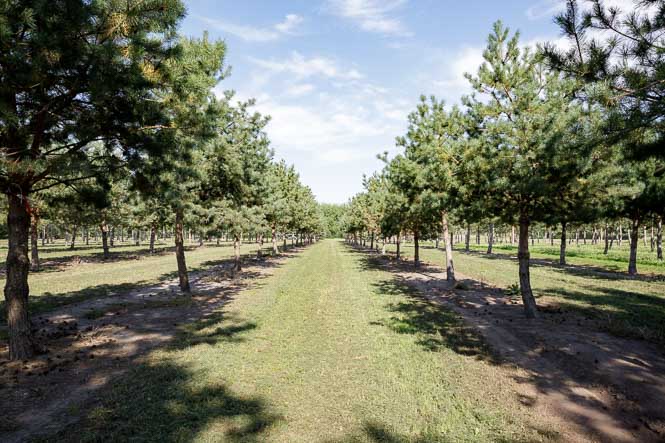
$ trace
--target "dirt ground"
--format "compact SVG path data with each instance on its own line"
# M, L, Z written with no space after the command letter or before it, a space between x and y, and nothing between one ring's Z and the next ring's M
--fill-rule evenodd
M117 296L95 299L65 307L32 319L38 341L45 353L32 360L20 362L8 362L6 342L0 350L0 407L3 412L0 422L0 440L4 442L23 442L38 436L53 434L79 419L81 411L89 404L98 400L96 393L111 381L137 363L149 351L168 342L177 334L179 325L196 321L210 316L239 292L272 273L273 269L292 254L285 254L276 259L247 259L243 271L237 275L233 275L231 260L204 272L190 275L192 286L192 299L180 295L176 280Z
M556 306L542 306L540 319L525 320L520 302L497 289L458 275L458 285L446 282L444 269L425 264L415 273L412 264L371 254L367 256L373 266L391 272L395 282L417 289L418 296L453 309L480 333L497 356L497 364L503 365L519 383L519 400L559 429L564 441L641 442L665 441L665 351L647 342L618 338L599 331L593 321L562 310ZM249 260L243 272L232 276L230 262L193 276L193 296L191 300L180 297L176 280L122 295L74 304L34 318L37 336L48 352L31 361L8 363L5 347L0 355L0 403L3 413L0 423L0 440L7 442L25 441L37 436L53 434L79 418L81 411L98 400L97 393L112 380L139 362L148 351L166 343L177 334L179 326L210 316L240 291L271 273L286 257L274 260Z
M382 257L377 254L371 258L375 265L393 273L396 282L416 288L422 297L451 308L478 331L498 356L500 364L513 366L521 390L518 394L521 402L536 409L539 415L554 423L567 441L638 442L665 442L665 351L653 343L619 338L600 331L591 319L583 318L553 305L540 305L540 319L525 320L521 300L508 296L501 290L456 274L459 283L453 284L446 281L445 269L425 264L415 273L412 264Z

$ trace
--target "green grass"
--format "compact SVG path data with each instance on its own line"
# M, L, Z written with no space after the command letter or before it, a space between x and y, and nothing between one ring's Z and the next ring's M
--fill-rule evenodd
M595 320L600 328L619 336L645 339L663 344L665 340L665 271L657 262L650 267L646 264L638 269L650 275L633 278L624 273L627 263L627 256L616 250L616 256L603 258L602 249L589 245L569 248L568 266L558 266L558 249L536 244L532 253L531 278L534 292L539 301L560 306ZM516 248L509 245L499 245L494 248L495 254L489 256L479 251L486 251L486 246L475 247L475 252L465 253L459 244L454 254L455 269L471 278L503 288L507 288L518 283ZM421 259L442 266L444 262L444 252L427 245L421 251ZM413 245L407 244L402 247L408 257L413 258Z
M496 365L483 343L453 314L416 296L387 272L378 269L367 255L347 249L341 242L329 240L314 245L276 270L274 274L234 298L216 317L185 326L172 346L155 352L100 397L106 400L89 412L83 422L52 438L62 441L172 441L195 442L223 441L320 442L371 441L403 442L450 441L542 441L554 434L541 428L514 394L515 383L502 366ZM487 390L487 381L492 380L492 390Z
M30 312L35 313L46 312L63 305L79 302L90 298L111 296L177 277L177 266L174 254L170 249L151 256L144 246L133 246L125 245L114 249L115 259L105 262L96 259L100 252L98 248L83 248L73 255L88 256L91 262L71 265L63 263L36 273L31 273L29 277L30 295ZM227 243L219 247L211 244L201 248L194 248L187 251L186 256L188 268L193 271L208 268L233 255L233 247ZM53 260L71 257L71 251L55 247L42 254ZM254 244L248 244L241 247L241 253L255 253L258 247ZM0 308L4 308L4 299L0 304ZM4 277L0 282L4 287Z
M585 245L580 241L579 246L574 243L566 245L566 259L569 264L601 267L610 271L627 272L629 253L629 245L627 241L622 242L621 248L616 244L609 250L607 255L603 254L604 244L593 245L589 242ZM638 256L637 263L640 272L648 274L665 274L665 261L659 261L655 251L651 251L649 247L645 247L640 239L638 246ZM551 260L558 263L560 250L556 239L553 246L548 242L536 243L530 246L531 258ZM495 244L492 252L517 255L517 246L509 244ZM470 250L478 252L486 252L487 244L478 245L470 244ZM462 244L456 244L457 249L462 250L465 246Z

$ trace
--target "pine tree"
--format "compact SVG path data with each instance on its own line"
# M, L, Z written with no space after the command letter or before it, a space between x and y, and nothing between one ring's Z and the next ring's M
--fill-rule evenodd
M146 157L160 154L165 148L153 140L151 128L157 128L164 122L158 104L150 98L159 64L174 50L173 39L176 25L185 12L179 0L151 0L140 2L89 2L85 1L51 2L22 0L2 3L0 7L0 93L0 144L3 152L1 185L8 198L9 248L5 291L11 359L23 359L33 355L34 349L27 307L29 258L27 253L31 206L30 195L56 185L76 181L87 175L102 175L113 167L138 167ZM95 156L96 164L92 167L89 146L94 141L103 141L103 159ZM76 168L63 168L63 164L80 166Z
M490 214L501 218L504 222L512 224L517 221L519 228L518 254L520 287L526 315L530 318L537 316L537 309L530 282L529 231L531 224L541 218L556 199L556 190L580 176L578 157L587 158L590 154L590 146L585 141L586 129L581 105L572 99L576 86L575 82L562 80L557 74L548 71L537 54L519 47L519 34L509 38L509 30L497 21L484 54L485 61L475 76L467 76L477 94L481 94L485 100L474 95L468 101L481 126L482 135L471 147L471 157L475 157L476 175L481 193L477 193Z

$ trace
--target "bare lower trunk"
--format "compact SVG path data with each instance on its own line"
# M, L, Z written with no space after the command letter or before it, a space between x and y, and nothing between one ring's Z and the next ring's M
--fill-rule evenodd
M560 256L559 261L560 265L565 265L566 263L566 232L567 224L565 221L561 223L562 229L561 235L560 250Z
M271 230L272 242L272 249L273 255L277 255L279 251L278 250L277 243L276 228L274 225Z
M69 248L70 249L75 249L75 244L77 233L77 227L75 226L72 230L71 242Z
M419 234L418 230L414 230L414 265L416 268L420 266L419 251Z
M400 260L401 256L401 234L400 232L397 236L396 243L396 259L399 260Z
M100 228L102 238L103 256L104 259L108 259L109 257L108 232L108 225L104 222L101 223Z
M446 269L447 281L455 281L454 262L453 264L452 244L451 237L449 232L449 228L447 216L446 211L442 215L443 236L445 240ZM466 239L468 240L468 234ZM468 248L468 241L467 245Z
M33 212L31 219L30 235L31 251L31 271L39 271L40 267L39 256L38 244L39 238L39 226L38 228L39 221L39 217Z
M370 235L370 249L374 249L374 232L372 231Z
M242 267L240 255L240 237L241 236L237 235L234 238L234 271L238 272L241 271Z
M8 214L7 218L8 236L8 252L6 262L5 304L9 340L9 359L14 360L20 360L32 357L36 351L32 338L31 325L28 312L28 298L29 294L28 277L30 262L28 256L28 242L30 227L29 205L26 196L8 195Z
M525 217L520 217L519 239L518 252L520 291L521 292L526 318L537 318L537 308L535 299L530 284L530 264L529 241L529 220Z
M656 236L656 243L657 259L659 260L663 260L662 241L662 217L659 217L658 220Z
M258 241L259 245L257 252L257 257L261 258L262 256L262 252L264 240L263 239L263 234L260 234L259 237Z
M607 255L608 254L609 244L609 228L607 224L605 226L604 245L604 250L603 254Z
M191 289L189 281L188 273L185 256L183 229L184 211L183 209L177 209L175 212L175 237L174 235L176 258L178 270L179 284L180 288L183 293L190 293Z
M150 234L149 247L149 251L151 254L154 253L155 247L156 231L156 227L154 223L151 225Z
M631 225L630 248L630 255L628 269L628 273L631 275L637 275L637 263L636 265L637 255L639 226L640 222L638 217L635 217L632 221Z
M382 246L381 251L381 255L385 255L386 253L386 238L383 238Z
M488 243L487 254L492 254L492 251L494 239L494 224L490 222L488 230Z
M471 230L471 226L468 222L467 224L466 236L465 241L465 251L468 252L470 251L470 242Z

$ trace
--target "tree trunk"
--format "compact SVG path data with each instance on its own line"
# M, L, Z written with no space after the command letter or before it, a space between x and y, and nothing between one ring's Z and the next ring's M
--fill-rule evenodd
M175 214L175 235L174 237L179 280L179 285L182 292L187 294L191 292L185 255L184 240L183 232L184 210L182 209L176 209Z
M566 232L567 224L565 221L561 223L562 229L561 233L560 252L560 256L559 261L560 265L566 265Z
M629 275L638 275L636 260L637 260L637 252L639 237L639 226L640 222L639 217L635 217L632 221L631 227L630 246L630 256L629 260L628 271Z
M40 270L39 255L38 247L39 233L39 217L34 210L31 219L30 235L31 251L31 270L35 272Z
M35 348L32 337L31 325L28 312L28 299L29 293L28 276L30 265L28 254L28 242L30 227L29 205L26 196L8 195L8 214L7 218L8 236L8 252L6 262L6 275L5 294L7 323L9 339L9 359L14 360L30 359L35 353Z
M370 249L374 250L374 232L372 231L370 235Z
M493 243L494 239L494 224L490 222L488 229L488 243L487 254L492 254Z
M277 244L276 227L277 226L273 225L271 230L272 242L272 249L273 255L277 255L279 251L278 250Z
M234 239L234 271L236 272L240 272L242 268L240 253L240 236L235 234Z
M257 257L260 258L262 257L262 252L264 240L263 239L263 234L259 234L259 236L258 240L259 246L257 252Z
M606 255L608 254L609 246L609 228L607 224L605 226L604 245L604 250L603 254Z
M108 226L104 221L100 226L101 234L102 238L103 256L104 259L108 259L109 257L108 233Z
M417 269L420 265L419 252L419 234L418 230L414 230L414 265Z
M398 233L396 240L396 259L399 260L400 260L401 256L401 233L402 232Z
M77 232L77 228L75 225L72 230L71 241L69 248L70 249L72 250L75 249L75 244Z
M657 229L656 234L656 243L657 259L659 260L663 260L662 241L662 217L658 217Z
M523 216L520 218L519 241L518 250L519 272L520 290L522 297L526 318L537 318L537 308L535 299L530 284L530 264L529 241L529 219Z
M154 253L155 248L156 231L156 227L155 223L151 223L149 246L149 251L151 254Z
M451 236L449 232L449 228L447 216L447 212L443 212L442 216L443 236L445 240L446 269L447 281L455 281L454 265L453 261L452 246Z
M386 252L386 238L384 237L383 239L381 251L381 255L384 256L385 256Z
M467 227L465 241L465 251L468 252L470 251L470 241L471 231L471 227L470 223L467 223Z

